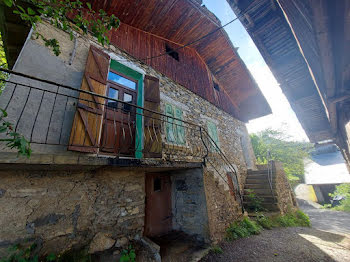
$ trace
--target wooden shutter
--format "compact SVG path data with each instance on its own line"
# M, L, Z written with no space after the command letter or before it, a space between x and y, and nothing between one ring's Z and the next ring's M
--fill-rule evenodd
M99 144L101 132L104 108L103 104L105 99L88 94L80 93L70 137L69 150L94 153L98 152ZM110 59L107 54L95 47L91 46L89 51L84 74L81 86L81 90L92 92L101 95L106 95L106 88Z
M162 149L161 126L160 115L144 110L144 132L145 136L144 147L144 157L162 158ZM160 112L160 100L159 79L149 76L145 76L144 83L144 108L148 109L153 111Z

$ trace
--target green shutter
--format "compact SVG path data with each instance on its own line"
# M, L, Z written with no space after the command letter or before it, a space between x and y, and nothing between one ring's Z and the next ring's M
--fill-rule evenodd
M207 122L208 132L208 133L210 137L215 143L219 148L220 146L220 144L218 136L217 127L213 122ZM217 149L215 145L212 145L212 149L214 150L218 150Z
M167 117L166 130L166 134L167 142L174 143L181 145L185 145L185 132L184 128L183 123L181 120L183 120L183 114L182 110L172 105L166 103L165 108L165 115L170 116L168 119ZM180 120L175 120L171 118L170 117L174 117Z
M183 122L178 120L175 120L176 128L176 138L177 144L181 144L181 145L185 144L185 132L183 124ZM175 108L175 118L177 118L183 120L183 114L182 110L176 107Z
M166 120L166 134L167 142L169 142L173 143L177 140L175 140L174 127L174 119L170 117L175 117L174 116L174 113L172 105L168 104L166 104L165 107L165 113L167 116L171 116L168 118Z

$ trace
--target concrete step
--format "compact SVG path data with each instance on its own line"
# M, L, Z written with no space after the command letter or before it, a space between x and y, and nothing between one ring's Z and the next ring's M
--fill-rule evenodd
M247 173L249 175L259 175L268 174L268 170L248 170Z
M251 178L247 177L245 182L248 184L262 184L269 183L269 182L268 178ZM270 181L274 184L276 181L273 179Z
M268 188L258 188L254 189L253 194L254 192L257 196L264 195L271 195L272 193L270 187L266 187ZM244 195L248 195L249 194L253 192L249 192L245 187L244 191ZM274 195L276 195L276 190L273 190Z
M269 211L275 212L273 211L279 211L278 205L277 204L263 203L260 205L265 209ZM246 208L249 213L249 204L244 204L245 210Z
M259 195L259 198L263 201L261 202L270 203L277 203L277 199L274 197L270 195L271 196L260 197ZM244 201L249 202L250 200L250 198L246 195L244 195L243 198Z
M269 183L246 183L244 187L246 189L254 189L252 190L259 189L264 189L268 188L269 190L270 186ZM276 187L275 184L272 184L272 186L275 190Z

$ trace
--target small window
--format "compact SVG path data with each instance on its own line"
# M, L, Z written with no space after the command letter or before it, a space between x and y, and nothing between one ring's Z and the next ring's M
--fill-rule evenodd
M212 122L208 121L210 122L207 122L208 133L211 139L210 138L211 151L217 151L219 147L220 149L220 144L218 136L217 126Z
M214 82L213 81L214 93L215 101L216 101L219 106L220 104L220 88L218 84Z
M154 178L154 185L153 190L154 188L154 192L158 192L161 191L161 179L157 177L158 178Z
M170 47L166 44L165 46L166 52L167 54L176 60L179 61L179 56L178 52L177 52Z
M125 93L124 94L123 101L125 102L132 103L132 95ZM131 109L131 105L127 104L124 104L123 107L124 111L125 111L129 112Z
M220 88L218 84L214 82L214 89L219 92L220 92Z
M108 75L108 80L112 81L116 83L124 86L129 88L133 90L136 90L136 84L135 82L128 79L122 76L110 71Z
M116 89L110 87L108 93L108 97L114 99L118 100L119 91ZM111 108L117 108L118 104L119 103L113 100L109 99L108 98L107 106Z
M181 120L183 120L183 111L175 106L166 103L165 114L170 117L166 117L166 137L168 142L176 144L183 145L185 144L185 132L184 128L183 123ZM175 120L174 118L180 119L180 120Z

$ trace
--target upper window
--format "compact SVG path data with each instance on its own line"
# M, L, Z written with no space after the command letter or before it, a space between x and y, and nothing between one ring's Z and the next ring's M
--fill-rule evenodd
M171 116L166 118L166 135L167 141L173 143L181 145L185 145L185 132L184 128L183 123L181 120L183 120L183 111L175 106L168 104L166 104L166 112L165 112L167 116ZM180 120L176 120L172 117L179 119L181 119Z
M176 60L179 61L179 53L177 52L169 46L166 44L165 46L166 52L167 54Z
M127 78L115 73L110 71L108 75L108 80L112 81L116 83L124 86L129 88L133 90L136 90L136 82L133 81Z
M218 84L214 82L213 81L214 93L215 100L219 105L220 103L220 88Z
M207 122L208 133L211 139L210 142L212 152L213 151L217 151L220 146L220 143L218 135L217 127L214 123L209 121L210 122Z

